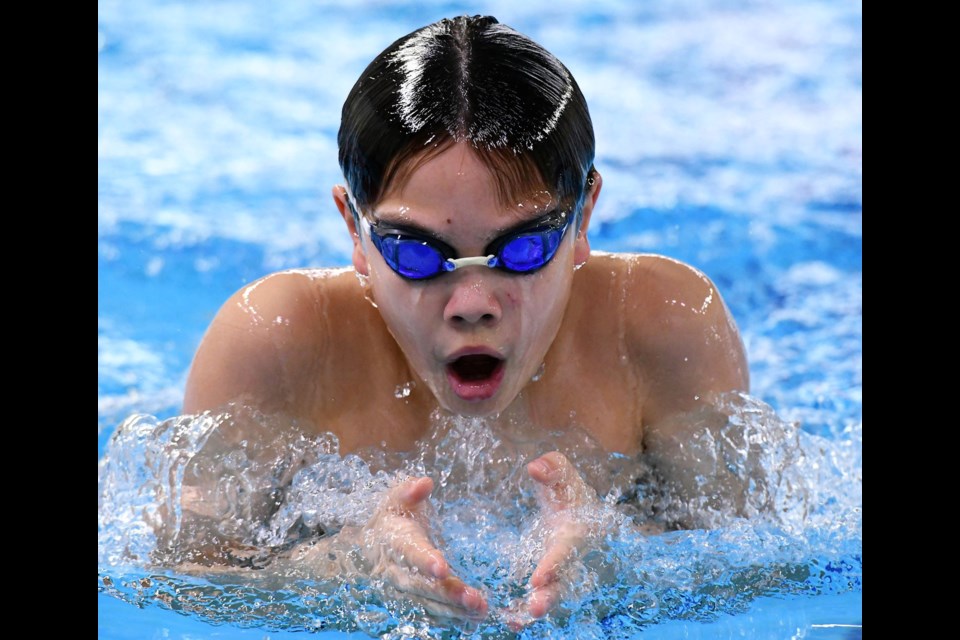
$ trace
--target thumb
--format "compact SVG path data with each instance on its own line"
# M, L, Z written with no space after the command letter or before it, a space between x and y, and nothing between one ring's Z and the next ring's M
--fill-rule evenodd
M591 491L567 457L555 451L543 455L528 464L527 469L529 475L537 484L537 498L541 509L554 512L582 505L591 500Z
M432 479L425 476L409 478L390 488L380 508L387 508L398 513L406 513L418 510L431 494L434 487Z

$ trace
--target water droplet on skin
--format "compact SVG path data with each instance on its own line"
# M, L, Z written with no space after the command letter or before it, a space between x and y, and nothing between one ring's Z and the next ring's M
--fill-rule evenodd
M395 398L399 399L403 399L409 397L416 385L414 381L410 381L399 385L395 388L394 394Z
M540 380L543 376L545 372L545 363L541 363L537 371L531 379L532 382L536 382Z

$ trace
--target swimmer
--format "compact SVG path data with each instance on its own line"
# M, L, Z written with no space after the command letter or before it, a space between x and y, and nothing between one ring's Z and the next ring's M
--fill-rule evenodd
M223 305L198 347L187 382L183 412L198 413L236 403L289 419L290 426L311 435L334 432L344 454L372 448L412 450L438 414L483 417L493 426L530 425L545 432L583 429L609 452L646 456L664 476L682 485L697 474L696 462L681 455L692 426L683 417L701 411L712 393L749 390L748 368L737 327L714 284L695 268L663 256L591 253L587 232L604 183L594 163L595 137L585 98L568 69L543 47L491 17L444 19L398 39L370 63L345 99L338 139L344 182L332 188L332 198L352 242L352 269L294 270L273 274L243 288ZM441 614L481 619L490 613L484 593L455 575L432 531L429 502L434 480L418 477L401 480L385 493L373 519L358 531L342 531L296 549L289 557L305 571L336 572L338 567L323 567L335 545L359 547L366 569L406 596L418 598ZM531 620L550 613L563 595L563 565L592 538L577 508L599 499L567 457L554 450L526 464L536 487L547 544L519 608ZM183 518L201 518L216 507L204 502L206 478L184 478ZM237 422L218 435L215 456L256 435L255 427ZM240 553L224 539L197 543L207 564ZM262 518L278 505L265 499Z

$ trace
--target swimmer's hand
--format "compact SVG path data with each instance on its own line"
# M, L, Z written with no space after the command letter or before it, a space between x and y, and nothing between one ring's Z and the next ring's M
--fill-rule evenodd
M547 615L559 602L570 585L564 574L570 563L583 553L597 535L598 523L590 514L595 514L601 505L596 493L581 477L571 462L559 452L550 452L528 464L528 474L536 483L536 495L541 510L544 539L544 551L528 583L528 593L522 601L515 603L505 617L509 626L516 631L536 619Z
M488 604L481 592L469 586L452 574L449 564L431 539L428 516L428 498L433 489L433 481L426 476L406 480L388 490L372 518L360 531L361 553L366 563L369 575L382 579L387 587L397 591L401 597L410 598L423 605L428 612L438 616L479 619L486 616Z

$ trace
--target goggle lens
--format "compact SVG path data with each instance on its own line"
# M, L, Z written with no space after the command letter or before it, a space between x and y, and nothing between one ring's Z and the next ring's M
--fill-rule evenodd
M504 244L497 255L498 263L510 271L522 273L531 272L543 267L552 259L558 248L566 227L555 229L533 233L526 233L511 239Z
M371 239L389 267L402 277L413 280L425 280L468 264L479 264L513 273L532 273L547 265L555 255L564 236L575 216L569 216L560 224L547 224L530 229L515 232L494 241L488 248L490 259L474 258L455 259L453 250L441 242L397 230L379 231L374 223L366 221Z
M378 236L376 232L372 232L370 237L374 238L374 243L383 256L386 263L396 272L403 277L416 280L431 278L442 272L445 258L437 249L423 241L410 239L395 235Z

